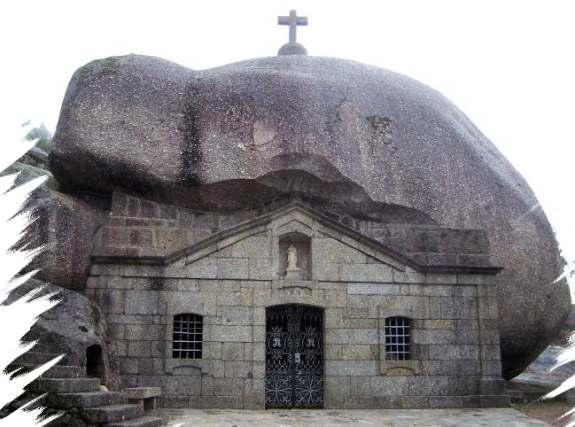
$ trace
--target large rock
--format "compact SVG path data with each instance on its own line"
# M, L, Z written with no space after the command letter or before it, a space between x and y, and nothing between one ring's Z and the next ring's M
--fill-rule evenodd
M568 312L569 298L566 285L553 284L560 270L559 254L552 230L527 183L493 145L455 106L439 93L407 77L378 68L339 59L299 56L263 58L198 72L155 58L133 55L96 61L79 69L73 77L65 97L50 159L51 169L65 189L108 193L119 187L146 197L205 210L232 210L265 203L287 193L295 193L318 204L330 205L352 217L387 222L431 223L464 228L482 228L488 231L492 252L499 256L505 269L500 276L499 294L504 372L508 378L517 374L550 342Z
M56 354L65 354L65 365L86 367L92 360L88 361L87 353L89 348L100 348L98 373L103 383L112 388L119 388L119 378L117 369L111 369L107 348L107 325L104 317L97 306L92 303L87 297L77 292L48 283L33 279L22 286L14 290L7 301L9 303L33 289L42 288L40 295L48 293L56 293L60 302L53 308L41 314L29 333L23 338L28 341L38 340L38 344L34 347L33 352Z
M43 246L45 250L30 263L29 269L39 269L38 278L53 283L57 283L69 289L84 289L87 275L89 270L94 235L97 229L105 220L109 200L91 195L81 194L72 195L59 192L59 184L47 170L24 163L17 162L5 170L4 174L18 173L17 185L41 176L48 176L47 181L33 192L27 206L36 218L27 231L22 243L34 247Z

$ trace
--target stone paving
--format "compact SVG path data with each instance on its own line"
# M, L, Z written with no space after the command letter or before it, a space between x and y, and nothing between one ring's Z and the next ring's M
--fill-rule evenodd
M550 426L547 423L529 417L511 408L495 409L440 409L392 410L280 410L258 411L236 410L196 409L167 409L159 410L159 415L168 421L166 425L170 427L225 427L292 426L323 427L334 426L357 425L363 427L377 426L394 427L477 427L481 426L494 427L498 426L513 427L527 427Z

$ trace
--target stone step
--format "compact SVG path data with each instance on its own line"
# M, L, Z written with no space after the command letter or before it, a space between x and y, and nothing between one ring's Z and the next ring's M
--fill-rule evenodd
M59 356L59 354L30 351L25 353L18 358L12 363L17 364L26 364L39 365L44 364ZM66 357L65 357L57 363L60 365L66 365Z
M115 405L111 405L96 407L84 408L83 411L84 416L91 422L96 424L103 423L109 423L128 420L136 418L142 417L144 413L143 407L139 405L123 404L117 404Z
M506 393L509 397L512 404L527 404L536 401L547 393L552 390L552 387L536 384L531 384L518 381L514 379L506 382Z
M39 378L29 385L30 390L38 392L70 393L85 392L91 392L100 391L100 378Z
M42 378L79 378L86 377L86 372L85 368L77 366L59 365L55 365L49 370L42 374ZM22 363L18 364L12 364L7 368L11 371L18 368L22 368L19 374L20 375L31 371L41 365L37 365L28 363Z
M54 394L52 393L48 395L47 406L59 409L66 409L74 407L86 408L87 407L95 407L127 403L122 393L116 392L96 391L98 392L68 393L60 393Z
M165 424L161 418L149 416L142 417L124 421L105 424L105 426L110 427L159 427Z

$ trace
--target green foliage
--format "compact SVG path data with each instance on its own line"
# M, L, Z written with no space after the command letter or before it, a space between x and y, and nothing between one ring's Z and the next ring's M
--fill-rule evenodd
M30 141L37 140L36 146L49 153L51 149L52 140L53 134L47 129L42 122L39 126L33 127L26 135L24 139ZM28 126L30 122L29 121L24 124L24 126Z
M80 77L83 78L87 77L94 72L102 74L112 74L116 73L118 69L119 57L108 57L106 58L94 60L90 62L79 68L77 72Z

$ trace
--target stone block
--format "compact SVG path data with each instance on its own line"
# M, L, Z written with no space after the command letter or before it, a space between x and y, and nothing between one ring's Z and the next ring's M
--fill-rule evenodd
M212 341L231 342L252 342L252 328L249 326L223 325L212 325L212 329L211 338ZM264 336L265 338L265 331Z
M426 282L426 278L425 274L416 272L412 272L396 270L394 268L393 273L393 283L405 283L409 284L414 283L418 283L422 284Z
M243 405L243 400L240 394L240 397L228 396L200 396L190 399L190 407L193 408L221 409L242 409Z
M420 360L385 360L384 356L377 359L381 359L379 363L379 369L380 375L384 375L394 377L398 377L420 375L428 373L423 369L423 362ZM386 354L385 353L382 345L382 355Z
M408 381L408 377L383 377L373 376L369 378L370 384L371 395L375 397L386 396L393 396L410 395L410 384Z
M239 292L241 288L241 281L239 280L220 280L218 281L219 285L219 290L222 292L228 293L233 292Z
M236 306L241 305L242 300L241 299L241 293L239 292L232 292L228 293L222 292L217 295L217 304L220 306Z
M358 250L336 240L331 238L317 238L313 240L313 252L315 257L322 259L330 263L343 264L366 264L366 255Z
M265 307L254 307L252 308L253 312L253 325L265 325L266 319L266 311Z
M430 307L429 302L430 298L419 296L388 296L380 300L378 318L384 318L392 316L404 316L416 319L426 319L430 318Z
M369 344L365 345L353 344L355 345L342 345L342 356L343 360L372 360L371 353L371 347Z
M384 264L340 264L340 278L342 281L355 282L393 282L393 272L392 268Z
M262 344L264 343L256 343L252 344L252 357L251 359L255 361L265 361L266 356L265 345ZM248 360L247 353L245 356L246 360Z
M454 344L456 334L454 330L449 330L433 329L429 330L421 329L414 329L412 335L413 343L420 344Z
M481 407L489 408L490 407L510 407L510 399L508 395L493 395L491 396L485 395L480 396L481 403Z
M123 357L128 355L128 346L127 341L123 341L113 340L109 342L109 349L110 353L118 357Z
M325 405L326 408L339 408L344 407L345 403L350 397L350 377L346 376L340 377L327 376L324 381Z
M217 258L212 257L208 256L195 261L191 263L186 265L184 269L182 270L182 274L189 278L206 279L216 279L218 276L218 267Z
M482 319L490 319L494 320L498 319L498 312L497 299L490 297L483 297L485 298L480 298L479 303L479 317Z
M325 262L322 260L314 260L313 267L313 276L314 280L323 281L340 281L339 264Z
M188 408L190 407L189 403L190 399L188 397L168 396L162 396L159 400L161 408L180 409Z
M409 294L416 296L426 296L445 297L449 297L453 296L455 287L451 285L417 284L413 285L409 285Z
M480 341L479 334L479 329L459 329L455 331L455 339L454 344L462 344L479 345ZM482 342L483 340L483 333L482 336Z
M376 361L343 361L327 360L325 363L325 376L375 376L377 373Z
M253 378L256 379L260 379L265 378L265 362L254 362L252 365L252 370Z
M347 290L348 295L401 295L401 285L386 284L366 283L349 283Z
M249 279L249 263L247 258L217 258L217 269L218 279Z
M225 325L250 325L254 323L253 318L253 310L251 307L231 306L224 306L222 307L218 307L217 312L217 316L221 319L221 323Z
M442 319L440 320L424 320L423 327L425 329L441 329L448 330L455 329L455 325L456 325L454 320L446 320Z
M120 374L137 374L139 373L138 368L139 364L138 363L139 358L125 357L121 357L120 360Z
M370 329L378 327L378 319L374 318L357 318L359 317L350 318L346 317L343 322L341 326L345 328L358 329ZM367 315L371 315L369 311L376 311L368 309Z
M246 379L244 385L244 404L243 408L250 410L265 409L265 400L264 381L260 379Z
M253 343L264 342L265 342L266 335L266 331L265 326L255 326L252 328L253 332Z
M210 292L200 292L196 293L192 292L161 292L159 296L159 311L170 316L181 313L193 313L205 316L213 316L217 315L217 298L218 294Z
M159 314L158 296L159 296L158 292L152 291L127 291L126 304L126 314Z
M247 378L252 377L251 367L251 363L244 361L229 361L225 360L224 363L225 373L224 377L237 378Z
M458 285L453 287L453 296L458 297L468 297L477 298L479 294L476 286L460 285Z
M492 361L495 360L500 360L500 346L498 345L485 345L481 347L481 351L480 356L482 360L488 360Z
M274 277L274 273L271 258L249 258L249 266L248 277L253 280L272 280Z
M203 345L203 357L206 359L222 359L222 343L220 342L204 342Z
M479 359L479 347L471 345L453 345L431 344L429 346L429 356L430 360L460 360L464 359L475 360Z
M125 312L126 296L126 292L122 290L106 289L86 289L86 295L98 305L105 314L120 314Z
M441 238L439 230L433 230L420 227L422 228L412 228L407 234L407 246L409 252L439 252Z
M226 342L222 344L223 346L223 356L222 356L224 360L232 361L237 360L244 360L244 344L240 342Z
M429 398L425 396L399 396L395 401L391 407L401 409L419 409L430 408ZM382 405L382 399L386 399L386 397L376 399L379 407L389 407Z
M198 283L199 283L197 279L180 279L176 280L176 289L166 289L166 287L163 288L166 290L176 290L182 292L199 292L199 287Z
M326 360L342 360L343 358L343 345L339 344L325 344L324 347L324 356Z
M326 336L325 340L326 344L379 344L379 333L377 329L326 329Z
M165 335L165 328L160 325L154 325L132 324L126 324L125 327L125 333L126 339L131 340L157 340L164 339Z
M354 376L350 378L350 395L355 396L364 396L368 397L371 396L370 377Z
M448 380L449 382L449 386L448 395L455 395L459 396L464 395L473 395L480 394L480 382L478 376L468 376L459 375L455 376L450 376Z
M201 395L202 387L201 377L195 376L171 375L173 376L161 376L161 385L163 392L167 395L186 396Z
M431 284L443 284L441 285L450 284L457 284L457 274L441 273L426 273L426 283Z
M139 358L138 361L138 370L139 374L146 375L160 374L163 372L156 372L155 369L154 359L150 358Z
M463 400L461 396L431 396L429 399L430 408L436 409L445 408L463 408Z
M128 355L131 357L151 357L152 355L151 346L149 341L128 341Z
M500 377L502 372L501 366L501 362L498 360L486 360L482 361L483 370L483 374L487 376Z
M459 273L457 275L459 284L476 285L494 285L496 282L496 275L473 274L469 274Z
M114 323L108 323L108 326L107 331L109 339L114 340L120 340L124 339L124 324Z
M244 379L242 378L213 378L213 395L218 397L225 396L241 396L243 391Z

